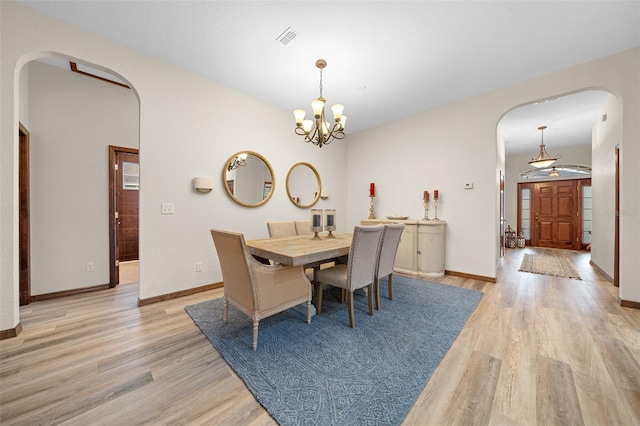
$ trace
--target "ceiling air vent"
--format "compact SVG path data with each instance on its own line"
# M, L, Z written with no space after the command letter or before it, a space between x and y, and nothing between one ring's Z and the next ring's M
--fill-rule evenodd
M290 27L289 27L279 35L276 39L276 41L278 41L284 45L286 45L295 38L298 34L297 32Z

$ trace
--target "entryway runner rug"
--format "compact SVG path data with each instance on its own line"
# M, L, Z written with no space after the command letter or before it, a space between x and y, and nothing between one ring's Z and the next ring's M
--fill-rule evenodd
M482 297L482 292L394 275L394 301L387 300L387 280L381 280L382 307L369 317L366 296L357 293L355 299L356 329L350 329L346 304L340 304L335 291L328 292L323 301L323 312L307 324L302 314L292 309L260 321L257 351L251 349L252 328L250 319L230 304L228 324L222 321L223 299L219 298L185 307L192 319L273 418L282 425L397 425L401 423Z
M565 257L555 256L548 256L529 254L525 253L520 267L519 271L569 278L574 278L581 281L581 277L569 259Z

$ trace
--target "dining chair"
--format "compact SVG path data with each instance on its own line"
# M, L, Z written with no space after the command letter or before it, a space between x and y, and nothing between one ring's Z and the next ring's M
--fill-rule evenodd
M267 222L267 225L270 238L278 238L282 237L295 236L297 235L296 228L294 221L283 221L279 222Z
M297 235L301 235L312 234L311 229L311 223L310 219L305 221L294 221L295 226Z
M384 226L384 230L382 235L381 246L376 264L374 285L376 301L375 300L376 309L380 309L380 287L379 282L380 278L388 277L388 290L389 300L393 300L393 274L395 261L398 248L405 225L403 224L388 224Z
M307 323L311 322L311 311L312 289L311 283L307 277L302 266L265 265L255 260L248 250L242 234L214 229L210 229L211 233L218 256L222 273L224 294L223 320L227 323L228 315L228 308L229 302L253 320L252 350L257 350L259 320L306 302L307 314Z
M381 239L384 228L383 226L355 226L347 264L338 264L325 269L321 269L315 273L316 297L316 312L321 314L323 285L327 284L344 289L347 293L350 327L355 328L353 292L356 290L367 286L369 315L373 315L373 285L377 260L381 244Z

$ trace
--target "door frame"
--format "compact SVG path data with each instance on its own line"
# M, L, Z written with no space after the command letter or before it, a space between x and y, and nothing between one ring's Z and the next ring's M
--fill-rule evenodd
M621 152L619 143L615 147L615 197L614 242L614 268L613 285L619 288L619 278L620 256L620 158Z
M27 305L32 301L31 292L31 285L30 231L30 133L23 124L19 121L19 163L18 167L19 185L19 258L19 306Z
M117 218L115 217L116 209L116 175L117 153L130 153L139 155L139 149L109 145L109 153L108 157L109 165L109 250L109 287L114 288L119 282L119 262L117 258L118 248L118 241L116 229L116 222Z

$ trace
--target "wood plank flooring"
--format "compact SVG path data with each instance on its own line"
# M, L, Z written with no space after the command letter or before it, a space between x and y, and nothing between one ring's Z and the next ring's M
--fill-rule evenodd
M640 310L619 307L617 289L589 264L589 253L567 251L583 281L517 272L523 253L554 254L548 249L508 249L505 258L500 262L497 284L450 276L435 280L451 285L482 290L484 297L405 419L404 425L640 425ZM62 424L67 425L203 424L212 425L274 425L273 421L184 312L184 306L223 295L219 289L141 307L137 306L138 286L134 283L103 291L38 302L21 308L22 333L16 338L0 341L0 422L4 425Z

